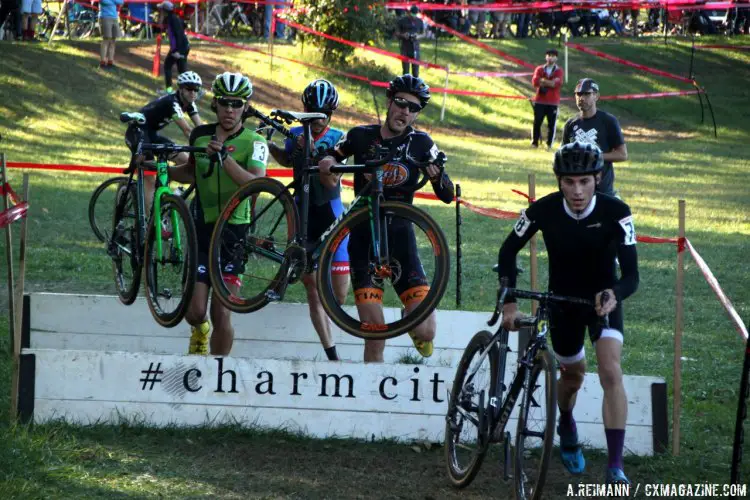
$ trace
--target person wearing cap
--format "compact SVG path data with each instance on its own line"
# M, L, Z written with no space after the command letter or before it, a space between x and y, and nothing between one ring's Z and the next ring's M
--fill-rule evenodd
M532 79L532 84L536 89L536 94L533 101L534 117L531 146L537 149L541 136L541 125L546 117L548 127L547 140L547 149L551 148L555 138L557 116L560 99L560 91L563 81L563 69L557 66L558 50L549 48L545 53L546 64L536 67Z
M422 20L417 17L420 9L416 6L412 6L409 11L408 15L402 17L398 20L396 33L395 35L400 41L400 51L401 55L416 60L420 60L420 50L419 39L423 37L424 33L424 24ZM419 75L419 64L411 64L412 69L411 74L417 78ZM410 63L406 61L402 61L403 74L409 74Z
M174 14L174 6L172 2L165 0L157 5L161 15L161 21L164 25L169 39L170 47L169 52L164 62L164 71L166 90L169 93L173 92L172 83L172 68L176 62L178 69L178 75L187 71L187 59L190 48L188 40L186 36L183 22L178 16Z
M604 164L601 181L597 186L597 192L611 195L615 195L614 182L615 178L613 163L627 161L628 153L620 125L616 117L609 113L597 109L597 102L599 98L599 86L592 78L585 78L578 81L574 91L576 104L579 110L578 114L568 120L564 126L562 144L578 142L597 145L603 153Z

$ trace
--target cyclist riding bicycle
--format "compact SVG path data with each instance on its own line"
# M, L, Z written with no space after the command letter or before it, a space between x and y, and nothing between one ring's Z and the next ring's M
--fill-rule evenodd
M415 163L435 160L439 151L428 134L414 129L413 125L431 98L429 86L421 79L407 74L390 81L387 91L387 114L383 124L359 126L350 130L344 139L319 162L321 178L329 176L338 181L339 176L330 173L330 167L353 155L356 165L370 160L374 149L385 147L394 152L395 156L385 168L383 183L384 199L412 203L414 196L413 187L419 182L420 170ZM381 325L384 321L382 300L383 284L374 281L369 271L369 256L370 234L351 233L348 248L355 300L360 320ZM398 244L390 245L392 256L402 264L401 279L393 284L408 314L417 307L428 284L417 250L413 227L402 227L389 227L389 234ZM409 333L416 348L422 356L429 357L433 350L433 341L436 331L436 316L434 310L426 320ZM454 188L448 174L432 163L426 170L435 193L447 205L454 199ZM382 362L385 340L365 340L364 361ZM369 174L356 173L353 180L356 195L367 185Z
M328 80L318 79L308 85L301 96L305 112L317 112L326 114L328 119L317 119L310 124L314 143L311 149L314 157L333 148L343 136L343 132L329 126L333 112L338 108L339 96L335 88ZM338 178L331 176L313 176L310 182L308 224L308 239L317 240L345 210L341 198L341 186ZM318 296L315 271L305 275L302 280L306 288L311 320L329 360L339 360L331 333L330 323ZM303 126L290 129L296 138L286 140L283 148L269 142L270 152L276 161L283 166L294 168L295 181L300 182L302 171L307 165L307 160L303 156ZM333 287L340 303L345 301L349 286L349 258L345 243L340 246L334 259ZM297 206L301 211L301 199L297 197Z
M629 206L615 197L595 192L603 169L603 154L596 145L575 142L563 146L555 153L554 172L557 177L559 190L535 202L523 212L499 251L499 277L508 279L508 286L514 287L517 275L516 256L534 234L541 229L549 258L549 290L558 294L595 300L596 311L587 306L568 305L552 308L550 312L551 341L555 355L562 368L558 384L559 432L563 464L572 474L581 474L585 467L585 461L578 440L576 424L572 414L577 394L583 383L586 367L584 345L586 328L596 353L598 372L604 393L603 416L609 458L606 479L608 483L630 484L623 471L623 451L627 406L621 364L623 337L623 320L622 301L635 292L639 283L635 229ZM510 330L518 314L515 299L509 299L503 307L503 325ZM609 314L609 327L603 327L597 318ZM616 273L616 258L623 273L618 280ZM600 300L604 291L608 293L606 301Z
M191 206L198 242L198 265L196 285L191 302L185 317L191 328L189 354L207 354L210 324L215 328L210 338L210 351L212 355L229 355L233 342L234 332L231 322L231 313L214 297L211 302L209 323L207 316L208 293L211 285L208 273L210 242L214 225L225 203L238 187L255 178L264 176L268 157L267 139L242 126L242 117L253 91L250 79L239 73L226 72L217 76L212 85L213 97L211 108L216 114L217 121L196 127L190 135L190 146L207 147L208 154L191 154L187 164L170 169L170 177L181 182L196 182L196 196ZM246 208L239 204L230 221L232 232L241 240L250 220L250 204L245 200ZM239 262L228 262L222 270L223 279L232 291L237 292L245 264Z
M145 119L145 125L130 125L125 134L125 142L134 155L137 144L136 131L139 126L145 133L144 142L155 144L175 144L172 140L159 134L162 129L173 122L181 129L186 138L190 138L192 127L187 123L186 114L196 127L202 124L196 102L200 94L202 83L201 77L192 70L179 75L177 80L179 87L177 92L164 95L149 103L138 111ZM155 176L145 176L144 181L146 207L150 208L155 188ZM169 159L180 165L187 162L189 156L185 153L178 153ZM145 159L152 159L152 155L147 155Z

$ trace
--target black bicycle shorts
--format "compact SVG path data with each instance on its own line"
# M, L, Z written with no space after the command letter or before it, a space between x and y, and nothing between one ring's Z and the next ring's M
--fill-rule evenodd
M224 242L221 249L222 275L226 283L239 285L241 281L240 276L245 272L245 260L241 257L245 253L235 251L242 246L249 224L225 224L222 236ZM205 223L198 202L193 201L191 205L191 212L195 224L198 247L197 272L197 282L206 284L211 287L209 272L210 252L210 245L215 223ZM232 258L233 254L237 257Z
M176 144L172 140L159 134L157 130L141 127L134 125L129 125L125 134L125 142L132 154L135 154L136 148L138 144L138 131L142 130L144 134L143 140L147 143L158 144ZM144 152L145 161L150 161L154 159L154 155L150 152Z
M429 289L429 283L426 276L418 253L415 235L412 227L404 224L392 224L388 229L388 247L390 251L391 265L400 269L399 276L392 280L392 285L405 305L422 299ZM369 224L360 224L351 231L348 248L350 267L350 271L355 298L355 303L382 303L382 297L384 286L383 280L373 275L370 265L373 256Z
M583 357L586 330L588 330L589 337L592 345L603 336L619 338L622 342L624 332L622 304L618 302L616 309L609 314L609 327L605 332L600 324L600 318L590 306L573 304L555 304L551 306L549 319L550 333L553 349L559 361L564 364L570 364L580 361Z
M307 237L309 241L317 241L333 223L344 211L344 207L340 198L337 198L320 205L309 204L308 219ZM335 274L349 274L348 237L346 237L336 250L334 255L332 273ZM317 269L317 261L310 263L312 269ZM298 210L301 211L302 207L300 201L296 200Z

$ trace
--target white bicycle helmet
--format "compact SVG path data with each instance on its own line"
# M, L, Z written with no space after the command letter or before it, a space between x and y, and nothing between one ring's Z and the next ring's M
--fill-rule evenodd
M252 95L253 89L251 81L245 76L240 73L224 72L216 77L213 83L212 88L215 97L237 97L247 99Z
M180 74L177 79L177 83L179 86L188 85L193 85L202 86L202 80L200 76L196 72L192 71L187 71Z

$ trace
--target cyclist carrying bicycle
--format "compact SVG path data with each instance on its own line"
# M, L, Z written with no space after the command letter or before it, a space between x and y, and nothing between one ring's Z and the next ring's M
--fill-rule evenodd
M396 154L385 168L383 182L385 199L413 203L414 187L419 181L420 169L414 162L423 162L436 159L439 150L428 134L414 129L413 125L431 97L429 86L420 78L408 74L392 79L387 90L387 114L383 124L359 126L350 130L344 139L319 162L321 179L329 176L338 181L339 176L330 172L330 167L353 155L356 165L370 160L374 149L385 147ZM369 270L370 233L351 233L348 248L355 300L360 320L380 324L385 322L382 301L383 291L382 284L374 281ZM417 250L413 227L389 227L389 234L399 244L389 245L393 250L392 254L403 266L400 280L394 285L407 314L419 305L428 284ZM433 352L433 341L436 331L435 311L409 334L418 352L428 358ZM448 205L454 198L454 185L444 170L432 164L426 169L435 194ZM365 340L364 361L369 362L382 362L385 340ZM354 178L354 188L356 195L368 184L368 175L357 173Z
M173 122L181 129L186 138L190 137L193 128L188 124L187 116L197 128L202 123L196 103L201 91L202 83L201 77L193 71L188 71L179 75L177 80L179 87L177 92L164 95L149 103L138 111L145 117L146 125L130 125L125 134L125 142L134 155L137 145L136 128L140 127L145 133L145 142L156 144L175 144L172 140L159 134L162 129ZM144 176L144 182L145 200L147 208L151 206L155 185L155 176ZM184 153L178 153L169 159L179 165L188 162L188 155ZM146 159L151 159L151 155Z
M499 251L499 277L508 279L508 286L514 287L517 273L516 256L534 234L541 229L549 257L549 290L558 294L595 300L596 309L572 304L553 307L550 311L550 327L552 346L562 370L558 385L559 426L562 461L571 474L582 474L585 463L572 413L578 392L583 383L586 367L584 345L586 328L596 353L598 371L604 394L603 417L608 448L608 467L605 478L608 483L630 484L623 470L623 452L627 405L621 366L623 338L623 320L622 301L635 292L639 283L635 229L629 206L615 197L595 192L603 169L603 154L596 145L574 142L563 146L555 153L554 172L557 177L559 190L535 202L523 212ZM518 314L515 299L508 299L503 307L503 326L510 330ZM609 314L609 327L602 327L597 318ZM621 277L616 276L616 258L620 263ZM608 298L602 303L602 292L608 292Z
M254 90L249 78L239 73L226 72L217 76L212 85L213 97L211 108L216 114L217 122L195 127L190 136L190 146L207 147L207 154L191 154L187 164L170 169L171 178L184 183L196 182L196 196L191 206L198 242L198 260L197 281L190 305L185 317L191 328L189 354L207 354L210 324L214 327L210 340L210 354L215 355L229 355L233 342L234 332L231 322L231 312L214 297L211 302L210 323L207 317L208 294L211 285L208 273L209 263L209 248L214 225L225 203L238 187L255 178L264 176L268 157L267 139L242 126L242 115ZM250 203L246 201L237 206L230 221L232 232L240 240L244 235L250 220ZM237 293L244 268L243 262L230 262L228 261L221 273L230 290ZM221 165L216 161L221 158Z
M313 156L324 153L333 148L343 136L343 132L329 126L333 112L337 109L339 100L338 92L328 80L319 79L310 83L303 92L302 97L305 112L317 112L326 114L329 118L316 120L310 124L314 143L311 149ZM335 176L314 176L310 182L310 201L308 219L308 239L313 240L318 239L345 210L341 198L341 187L339 179ZM306 288L311 320L329 360L339 360L331 333L330 323L317 293L316 275L313 271L302 278ZM283 166L294 168L295 181L299 183L302 171L307 165L307 160L303 156L303 126L290 129L297 139L287 139L283 148L269 142L270 152L276 161ZM349 261L346 242L340 246L334 259L333 286L340 304L345 301L349 286ZM297 206L301 211L301 199L297 198Z

